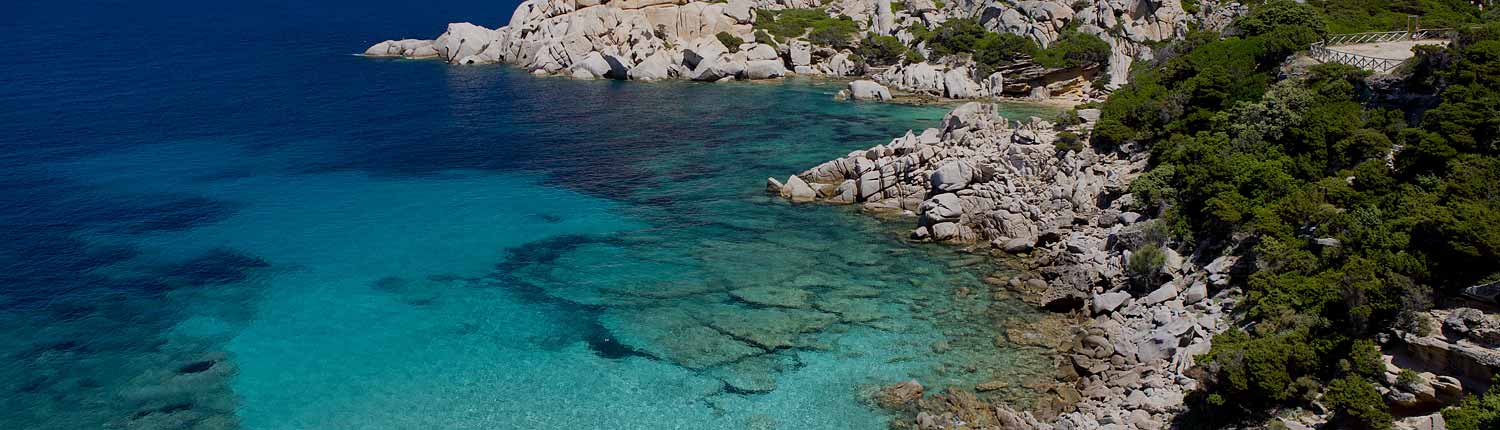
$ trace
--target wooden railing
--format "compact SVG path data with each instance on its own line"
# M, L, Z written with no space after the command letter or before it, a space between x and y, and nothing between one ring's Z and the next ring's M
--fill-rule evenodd
M1426 29L1415 31L1378 32L1329 35L1322 41L1314 43L1310 46L1310 56L1322 62L1336 62L1383 73L1391 71L1400 65L1405 59L1384 58L1352 53L1335 49L1338 46L1398 41L1410 41L1448 38L1449 29Z

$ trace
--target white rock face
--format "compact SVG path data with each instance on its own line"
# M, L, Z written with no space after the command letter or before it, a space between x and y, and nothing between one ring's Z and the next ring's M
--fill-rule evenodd
M876 8L875 18L872 27L876 33L883 35L888 35L894 32L896 19L889 0L875 0Z
M857 80L849 83L849 88L850 96L856 100L875 100L879 101L890 100L892 96L888 88L873 81L867 80Z
M944 73L944 96L950 98L960 99L980 97L984 95L981 91L981 86L969 78L969 69L965 67L955 68Z
M858 72L858 66L851 58L850 54L846 52L842 52L829 58L826 62L821 65L824 73L830 76L855 76Z
M937 96L945 95L945 78L943 72L926 63L916 63L903 66L893 67L877 77L878 80L907 91Z
M374 57L435 58L439 55L431 40L404 39L402 40L389 40L378 43L365 50L364 55Z
M748 79L767 79L783 77L787 71L780 60L756 60L748 62L745 68L745 72Z
M789 43L790 61L791 65L796 66L808 66L812 64L811 57L811 45L807 41L795 40Z
M769 45L763 44L757 44L752 48L745 51L746 59L751 61L760 60L777 60L780 58L775 48Z
M434 41L434 45L440 57L450 63L458 63L460 59L473 56L473 62L495 62L499 59L486 57L483 53L493 44L498 43L498 35L496 31L465 22L449 24L446 31Z
M739 24L751 24L753 21L753 13L752 9L756 6L752 0L730 0L727 4L724 10L725 15L735 20Z
M628 71L628 78L633 80L650 81L673 78L672 72L670 55L665 52L658 52L647 58Z
M815 199L816 194L810 186L798 176L794 175L789 177L781 190L782 196L794 202L810 202Z
M995 97L1003 96L1004 78L1002 72L994 72L986 78L986 82L984 86L988 89L988 95Z
M603 55L597 52L591 52L582 60L571 67L572 74L575 78L594 79L603 78L612 71L610 64L606 61Z
M976 176L976 169L971 162L964 160L954 160L943 163L930 176L930 186L932 190L940 192L954 192L966 188Z

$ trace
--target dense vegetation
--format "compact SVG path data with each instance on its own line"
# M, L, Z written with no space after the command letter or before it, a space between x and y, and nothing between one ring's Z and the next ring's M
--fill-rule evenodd
M777 10L755 9L756 18L754 28L758 34L762 31L772 36L775 42L783 42L792 38L805 37L815 45L843 48L848 47L859 30L858 25L848 16L831 17L823 8L793 9Z
M1443 412L1447 427L1454 430L1484 430L1500 428L1500 384L1493 386L1483 398L1472 397L1468 398L1458 407L1445 410Z
M1429 307L1435 298L1452 294L1500 270L1500 75L1500 23L1465 30L1451 47L1423 49L1406 87L1433 91L1436 104L1387 109L1372 102L1365 72L1338 64L1315 65L1302 77L1277 81L1277 68L1286 57L1335 28L1349 27L1352 19L1325 15L1331 3L1278 1L1259 5L1236 23L1237 36L1197 33L1163 52L1165 61L1135 70L1131 82L1105 101L1093 143L1102 149L1143 144L1151 152L1153 169L1131 185L1143 210L1157 215L1172 231L1171 246L1208 255L1227 249L1246 256L1254 272L1244 284L1248 298L1238 309L1249 328L1232 329L1214 338L1212 350L1198 361L1206 366L1202 391L1191 400L1204 424L1225 424L1258 417L1275 407L1309 405L1314 399L1333 409L1338 425L1355 428L1389 428L1391 417L1377 387L1384 371L1373 335L1392 327L1415 329L1411 316ZM1465 408L1471 422L1492 423L1496 400L1492 396Z
M869 35L860 42L858 47L855 51L867 64L879 66L893 65L907 58L909 50L900 40L893 36Z
M1407 29L1409 15L1420 15L1421 26L1425 28L1449 28L1465 25L1477 21L1481 13L1467 0L1364 0L1360 1L1340 0L1309 0L1307 3L1328 17L1330 31L1337 33L1348 33L1372 31L1398 31Z
M984 75L998 67L1024 59L1031 58L1042 66L1055 68L1074 67L1106 63L1110 55L1109 45L1098 37L1079 32L1075 29L1066 29L1050 47L1043 49L1032 39L1017 34L988 32L974 19L965 18L947 20L938 28L929 30L919 26L913 32L919 42L926 42L932 58L937 59L956 54L970 54Z

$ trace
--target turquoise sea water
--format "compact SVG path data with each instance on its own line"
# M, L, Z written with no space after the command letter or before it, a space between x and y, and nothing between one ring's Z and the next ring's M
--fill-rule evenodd
M0 428L493 429L882 429L890 416L864 400L875 387L913 378L934 387L997 380L1021 383L1044 373L1051 362L1039 352L994 343L1007 323L1036 316L1035 309L990 292L980 279L999 268L948 248L904 243L905 222L883 223L849 208L788 204L763 193L764 178L793 172L938 122L946 108L833 102L839 84L806 80L715 85L538 79L505 67L452 67L430 62L370 60L344 54L409 28L438 28L448 10L346 16L346 7L228 6L223 11L127 10L110 3L92 13L47 23L43 8L23 9L16 26L36 38L123 16L114 26L91 27L45 56L8 60L0 123L9 131L4 156L0 304ZM103 54L56 63L85 44ZM162 29L207 39L163 38Z

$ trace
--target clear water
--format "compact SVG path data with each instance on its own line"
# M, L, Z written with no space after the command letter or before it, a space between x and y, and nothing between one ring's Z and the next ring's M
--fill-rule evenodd
M232 3L209 9L181 3L28 4L2 22L18 43L51 48L35 55L9 56L0 70L0 146L0 392L0 428L493 429L774 429L882 428L889 416L864 400L874 387L914 377L931 386L1001 380L1020 386L1051 364L1041 352L994 344L1008 322L1033 317L1036 311L991 292L980 279L1000 268L941 247L901 242L903 223L884 224L847 208L790 205L762 193L763 181L937 122L946 109L833 102L837 84L803 80L720 85L618 83L535 78L505 67L450 67L430 62L368 60L347 55L380 38L433 33L443 22L475 16L507 16L512 5L458 1L440 5L367 2L324 5Z

